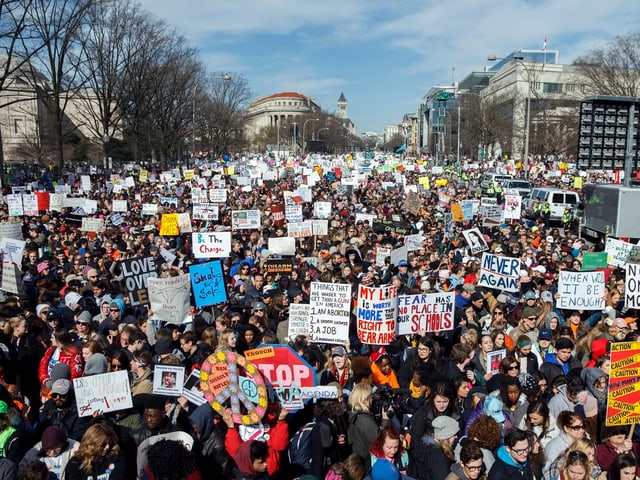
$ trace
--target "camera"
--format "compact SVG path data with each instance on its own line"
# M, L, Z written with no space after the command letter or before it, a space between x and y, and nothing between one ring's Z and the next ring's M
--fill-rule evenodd
M389 418L393 416L398 407L399 394L387 384L384 384L377 387L376 391L372 394L371 413L373 414L377 421L379 421L382 415L382 411L384 410Z

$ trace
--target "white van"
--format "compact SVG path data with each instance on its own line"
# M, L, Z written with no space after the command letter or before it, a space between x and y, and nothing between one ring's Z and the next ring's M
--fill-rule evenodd
M531 195L527 198L523 199L523 206L526 216L530 218L534 218L533 207L537 201L539 203L549 202L550 210L550 220L557 221L561 219L566 207L572 207L574 217L577 213L580 200L578 194L572 191L564 190L558 188L542 187L537 187L532 190Z

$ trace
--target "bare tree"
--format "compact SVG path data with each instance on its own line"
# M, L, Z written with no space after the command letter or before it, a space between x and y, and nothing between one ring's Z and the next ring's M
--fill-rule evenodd
M472 156L485 154L489 148L502 139L510 137L512 122L506 113L508 109L504 106L505 102L499 98L494 100L484 100L475 95L465 95L460 95L461 127L460 135L461 147L461 153Z
M596 48L575 59L574 64L579 72L587 81L587 90L594 94L619 96L638 97L640 93L640 31L616 37L604 47Z
M64 154L63 143L65 119L65 110L71 94L81 86L78 74L82 57L80 56L81 42L80 34L84 22L88 21L88 13L96 0L31 0L27 14L27 27L22 38L24 50L32 57L29 65L32 70L31 80L39 79L43 74L48 80L46 91L39 82L32 85L41 93L43 104L49 112L52 124L53 142L57 151L57 163L61 168L64 164Z

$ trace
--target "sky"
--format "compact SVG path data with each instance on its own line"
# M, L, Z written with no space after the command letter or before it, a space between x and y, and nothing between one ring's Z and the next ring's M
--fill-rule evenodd
M255 99L285 91L294 91L312 98L328 113L335 112L337 99L343 92L348 102L348 116L356 124L358 132L382 132L385 126L400 124L405 113L415 113L424 95L434 86L452 85L474 71L480 71L492 63L486 60L488 55L503 57L518 49L541 49L546 38L548 51L558 50L560 63L570 64L578 56L594 48L602 48L616 36L640 31L640 11L635 0L426 0L235 0L140 0L143 7L172 26L198 49L201 58L210 73L223 72L246 78Z

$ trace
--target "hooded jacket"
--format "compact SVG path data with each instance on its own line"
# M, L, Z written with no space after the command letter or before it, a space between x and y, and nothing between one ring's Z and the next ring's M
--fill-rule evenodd
M460 463L456 462L451 467L450 472L444 480L469 480L467 476L465 475L463 467Z
M606 373L601 369L596 367L584 368L581 372L581 377L585 384L588 391L595 397L598 402L599 410L603 410L606 407L608 390L606 386L602 391L595 388L594 384L600 377L607 377Z
M229 455L226 451L224 443L224 435L221 430L214 425L214 411L208 403L204 403L196 408L189 417L190 423L198 428L200 434L200 438L196 440L193 449L203 478L222 478L227 471L229 459Z
M504 445L503 445L498 448L496 461L489 472L488 476L488 480L533 480L533 473L529 463L519 463L514 461Z
M261 473L257 473L253 468L253 463L250 456L250 448L252 441L245 441L238 448L234 456L235 463L232 468L232 479L237 480L268 480L269 476L267 472Z

